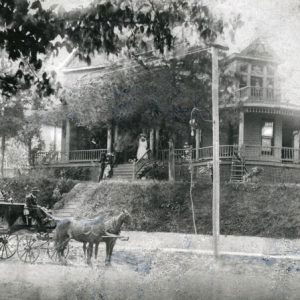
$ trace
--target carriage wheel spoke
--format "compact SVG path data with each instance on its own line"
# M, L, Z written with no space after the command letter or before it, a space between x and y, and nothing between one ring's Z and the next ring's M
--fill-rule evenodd
M7 248L5 245L5 249L6 257L8 257Z
M0 252L3 248L4 246L5 245L1 243L0 248Z
M8 245L7 247L6 245L5 250L6 248L6 253L7 257L12 253ZM9 252L9 253L8 254L8 252Z
M20 260L26 253L26 252L25 250L21 256L20 254Z
M2 248L2 252L1 256L3 259L3 256L5 245L3 244Z

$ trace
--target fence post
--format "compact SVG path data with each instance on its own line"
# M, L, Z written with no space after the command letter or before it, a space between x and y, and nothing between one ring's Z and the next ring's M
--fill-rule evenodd
M175 181L175 158L174 147L174 143L172 139L170 139L169 142L169 181Z

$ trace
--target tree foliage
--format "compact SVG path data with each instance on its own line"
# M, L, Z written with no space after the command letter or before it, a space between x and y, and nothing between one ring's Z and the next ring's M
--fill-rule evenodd
M209 52L200 52L197 47L194 54L169 60L162 60L158 63L148 62L146 58L141 67L115 71L110 74L94 75L80 79L70 88L66 90L65 97L69 114L82 125L91 128L97 124L104 126L111 124L117 124L127 128L138 128L139 131L145 128L162 128L170 135L174 134L184 136L188 134L188 125L193 107L200 108L201 112L197 111L193 116L197 121L199 128L211 130L211 56ZM223 96L230 97L230 93L226 92L228 86L232 85L232 74L223 74L220 79L221 88L223 92ZM232 114L222 113L224 123L228 123Z
M146 47L150 42L161 53L172 47L175 37L173 30L178 24L187 27L196 29L198 38L211 39L215 38L216 34L223 31L223 25L222 20L214 20L207 7L200 2L179 0L159 1L144 0L140 1L94 1L86 9L77 9L67 12L61 10L55 11L55 5L45 10L39 0L32 1L26 0L0 0L0 49L4 49L8 54L10 60L20 62L18 70L13 74L0 73L0 87L2 94L8 96L17 92L20 88L20 81L24 81L23 88L36 84L42 95L54 93L55 89L51 85L49 75L45 72L37 78L34 73L42 68L42 55L57 51L64 46L70 51L76 48L78 57L89 63L93 54L103 50L108 53L117 53L125 46L129 48ZM24 64L29 67L30 71L23 72Z

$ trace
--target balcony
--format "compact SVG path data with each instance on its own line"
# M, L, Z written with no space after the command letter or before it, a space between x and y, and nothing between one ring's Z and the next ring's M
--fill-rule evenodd
M261 103L274 104L278 104L282 102L281 93L282 92L278 89L270 88L264 88L249 86L242 88L235 92L235 99L239 101L241 101L245 103Z

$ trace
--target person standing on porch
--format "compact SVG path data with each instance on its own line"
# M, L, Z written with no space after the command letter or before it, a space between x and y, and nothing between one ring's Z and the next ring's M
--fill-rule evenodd
M146 137L146 135L142 134L140 134L139 142L138 146L137 157L138 160L142 158L147 159L148 159L148 155L146 154L148 145Z

